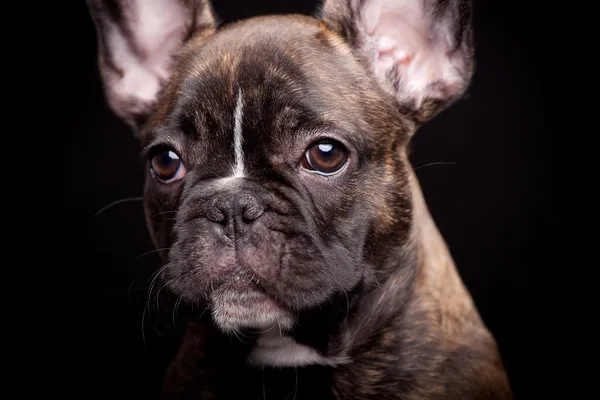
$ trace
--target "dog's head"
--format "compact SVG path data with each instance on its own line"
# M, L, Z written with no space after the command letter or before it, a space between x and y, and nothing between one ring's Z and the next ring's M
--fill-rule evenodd
M326 0L315 16L265 16L218 27L208 0L87 1L98 30L100 67L109 106L138 132L148 167L145 195L147 222L156 247L168 249L163 274L167 287L186 301L208 303L216 324L225 331L241 328L267 328L277 323L290 329L299 313L332 301L339 294L375 284L379 273L390 266L387 258L391 249L404 244L411 226L411 190L406 145L416 129L462 94L472 75L472 45L469 2L460 0Z

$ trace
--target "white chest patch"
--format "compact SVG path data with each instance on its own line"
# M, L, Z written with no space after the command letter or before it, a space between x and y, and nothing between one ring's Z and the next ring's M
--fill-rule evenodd
M280 333L278 328L272 328L259 337L247 360L248 364L255 366L272 367L296 367L310 365L322 365L333 366L347 362L346 358L328 357L324 356L314 348L296 342L291 336Z

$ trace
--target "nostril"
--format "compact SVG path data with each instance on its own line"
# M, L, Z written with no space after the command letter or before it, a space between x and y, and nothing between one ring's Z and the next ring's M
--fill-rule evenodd
M205 217L208 221L226 226L233 224L250 224L261 217L265 210L264 206L259 202L257 198L247 193L242 192L238 193L233 193L221 194L208 201L206 208Z
M225 214L219 208L215 207L209 207L206 213L206 217L209 221L217 223L225 223L227 222L227 218Z
M259 205L255 203L254 204L250 204L245 207L244 208L242 215L243 221L247 223L255 220L259 218L263 214L264 210L264 208Z

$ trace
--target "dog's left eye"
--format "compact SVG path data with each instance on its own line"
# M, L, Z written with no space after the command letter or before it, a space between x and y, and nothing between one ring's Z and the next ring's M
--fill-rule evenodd
M347 152L343 145L334 141L323 141L315 144L306 151L301 163L301 166L306 170L317 173L321 175L334 175L341 171L346 164L348 157Z
M159 181L163 183L170 183L182 179L187 172L180 158L173 150L167 149L161 149L153 154L150 159L150 168L153 176Z

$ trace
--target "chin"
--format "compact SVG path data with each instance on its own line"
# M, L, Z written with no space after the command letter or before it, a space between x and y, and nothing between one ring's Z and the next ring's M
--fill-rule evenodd
M243 330L253 331L258 334L275 327L282 331L290 331L296 322L294 316L277 303L277 301L258 288L239 279L223 285L210 294L210 307L213 321L217 327L226 333L233 333Z

